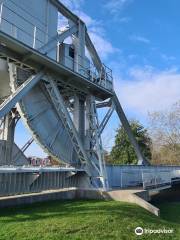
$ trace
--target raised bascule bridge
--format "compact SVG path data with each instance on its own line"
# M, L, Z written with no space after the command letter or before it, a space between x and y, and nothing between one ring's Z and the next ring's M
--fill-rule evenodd
M108 189L116 185L122 186L122 179L129 179L129 185L143 182L140 176L137 181L127 173L117 182L119 178L114 175L121 176L116 171L105 166L101 135L113 112L116 111L122 124L128 135L137 155L139 168L138 173L142 173L143 164L148 169L148 161L143 156L133 135L129 124L114 90L112 70L105 66L102 62L88 33L85 23L68 9L59 0L0 0L0 131L0 196L34 192L45 190L71 187L98 188ZM58 161L68 164L69 168L57 167L30 167L24 152L33 141L37 142L47 154ZM33 137L21 149L14 143L14 134L17 122L21 118ZM103 108L107 111L104 115L103 120L99 121L98 114Z

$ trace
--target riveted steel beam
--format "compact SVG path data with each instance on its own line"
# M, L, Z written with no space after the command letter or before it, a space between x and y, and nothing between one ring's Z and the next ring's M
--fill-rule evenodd
M41 79L44 75L44 73L45 72L41 71L35 75L33 75L26 80L21 86L17 88L15 92L10 95L0 106L0 118L4 117L15 105L18 101L19 101L35 86Z

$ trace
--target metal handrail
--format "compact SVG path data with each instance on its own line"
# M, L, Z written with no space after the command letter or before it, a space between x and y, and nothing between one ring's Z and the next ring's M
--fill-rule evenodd
M38 27L7 6L6 6L4 2L2 2L0 6L0 29L2 26L2 21L4 21L8 23L12 28L10 35L14 37L17 37L12 35L18 31L19 31L25 34L32 39L32 43L31 47L35 49L39 52L45 54L41 51L41 47L45 45L46 43L45 39L47 36L50 40L54 37L49 35L49 34ZM81 61L77 61L73 58L72 60L70 57L64 56L64 58L65 58L72 62L73 66L77 63L78 69L78 73L89 80L93 82L110 90L113 90L113 83L112 70L105 65L103 63L101 73L99 73L93 63L85 58L79 55L78 54L78 59L82 60ZM18 26L13 22L12 22L7 18L3 16L3 9L6 8L21 19L32 27L32 34L25 29L19 26ZM57 43L54 47L50 49L50 51L55 50L57 54L59 54L58 49L58 37L57 39ZM39 31L43 34L41 39L37 36ZM73 69L64 64L62 65L74 71L74 67ZM12 0L8 0L10 1L16 5ZM84 65L89 65L89 67L85 67ZM26 12L22 7L19 7ZM30 13L29 15L33 17ZM59 62L57 58L56 60L58 62ZM81 64L82 62L86 64Z

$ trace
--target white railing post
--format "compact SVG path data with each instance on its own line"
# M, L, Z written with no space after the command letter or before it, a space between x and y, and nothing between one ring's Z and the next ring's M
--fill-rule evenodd
M34 31L33 38L33 48L35 48L36 44L36 33L37 29L35 25L34 27Z
M121 188L123 188L123 170L121 168Z
M1 28L2 23L2 19L3 7L3 3L1 3L0 8L0 30Z
M56 60L59 64L60 60L59 52L60 50L60 43L58 41L57 46L56 56Z

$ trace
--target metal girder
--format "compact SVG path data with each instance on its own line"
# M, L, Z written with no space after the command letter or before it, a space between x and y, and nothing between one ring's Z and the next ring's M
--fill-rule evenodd
M101 182L104 189L108 188L107 183L107 177L106 173L104 157L104 153L102 145L101 137L99 133L99 124L96 106L95 99L93 96L89 96L87 99L87 106L88 126L89 124L87 131L88 135L88 139L90 142L89 147L90 147L89 151L91 156L91 161L94 167L94 168L98 170L99 178ZM93 154L94 152L96 157L94 160L93 156Z
M34 139L32 138L28 140L21 149L22 152L24 153L34 141Z
M63 123L65 128L68 132L72 142L74 148L79 158L80 162L84 164L87 163L88 163L88 158L84 149L81 141L75 128L74 124L66 107L63 99L55 82L49 77L48 77L46 81L45 86L49 94L53 104L55 108L58 115Z
M99 73L101 72L102 68L102 63L94 46L90 38L86 28L86 35L85 37L86 41L86 45L89 52L93 61L93 62L97 69ZM56 7L57 7L58 11L64 16L68 19L77 24L79 23L79 21L83 22L79 17L74 14L66 7L60 2L56 0L50 0L52 4Z
M71 84L71 87L75 87L80 89L80 85L83 91L88 92L90 91L93 94L95 91L99 98L100 99L105 100L113 95L112 91L109 90L99 85L94 83L81 75L77 73L54 61L45 55L42 54L29 47L24 45L20 42L4 33L0 31L0 37L0 41L5 42L7 46L2 46L0 43L0 59L1 57L7 61L11 61L18 66L22 66L26 69L32 69L36 70L43 66L53 73L57 78L62 76L62 75L66 77L67 78L62 78L62 82L66 83L68 77L68 83ZM30 56L28 60L22 63L22 59L25 53L27 54L27 52L31 52ZM10 44L12 48L8 48L8 44L9 40L11 42ZM4 38L1 38L2 34ZM6 41L8 38L8 42Z
M98 72L100 73L102 70L103 65L95 48L90 38L88 33L87 32L86 30L85 41L86 39L86 46L89 52L91 57L94 64L97 69Z
M84 22L79 18L79 17L74 14L66 7L60 2L57 0L50 0L53 5L56 6L59 12L68 19L77 24L80 21ZM100 72L102 65L102 63L92 42L86 30L86 44L88 49L90 53L94 63L95 63L95 65L98 69Z
M65 39L78 31L78 29L76 25L75 25L71 27L57 36L57 40L60 42L63 42Z
M136 140L132 132L131 128L127 119L123 110L116 94L114 92L114 95L112 99L113 102L117 113L123 126L125 130L128 135L130 141L133 146L138 159L138 165L149 165L149 163L145 158L142 153Z
M17 154L13 156L13 161L16 162L16 161L20 155L26 151L33 142L35 140L32 138L28 140L21 149L18 149L20 150L16 153Z
M35 86L41 79L44 75L44 73L45 72L41 71L35 75L33 75L26 80L21 86L17 88L15 92L10 95L0 106L0 118L4 117L15 105L18 101L19 101Z
M93 61L93 62L97 69L99 73L101 72L102 68L102 63L94 46L90 38L86 28L86 35L85 37L86 41L86 45L89 52ZM83 22L79 17L74 14L60 2L56 0L50 0L53 5L56 6L59 12L68 19L77 24L79 23L79 21Z
M101 123L99 126L99 135L101 135L103 131L111 116L114 110L114 106L111 106L111 107L106 114Z
M96 103L96 108L110 107L111 107L112 103L112 102L110 99L109 101Z
M0 129L3 125L5 120L4 119L3 117L1 120L0 118Z
M57 45L57 42L62 43L67 37L71 36L71 35L76 33L78 29L76 25L75 25L71 27L65 31L60 34L57 35L50 39L45 45L38 49L38 51L42 52L46 54L51 50Z
M57 0L50 0L50 1L58 10L63 16L67 18L76 23L78 23L79 19L80 21L79 17L74 14L66 7L59 1Z
M44 45L38 49L38 51L44 54L47 54L48 53L56 47L58 42L61 43L68 37L77 32L77 30L78 30L76 25L73 25L73 26L62 33L60 34L58 34L53 37ZM23 57L22 61L27 61L27 60L32 54L33 53L29 53Z

